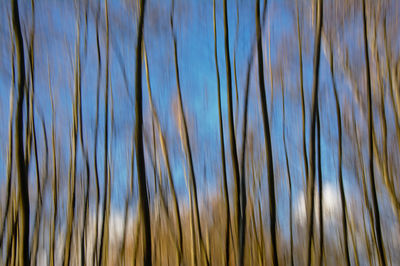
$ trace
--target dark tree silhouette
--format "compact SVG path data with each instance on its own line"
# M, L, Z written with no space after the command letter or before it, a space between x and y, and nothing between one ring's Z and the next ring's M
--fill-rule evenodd
M140 11L138 26L138 34L136 48L135 85L135 126L135 137L136 159L138 175L139 201L140 219L142 220L142 224L144 231L142 236L143 252L143 265L152 265L151 256L152 252L151 247L151 238L150 217L147 190L145 166L143 146L143 126L142 103L142 51L143 39L144 17L146 0L141 0L139 5Z
M28 178L23 147L23 106L25 82L25 70L23 40L21 30L19 15L18 4L17 0L11 0L12 16L12 21L15 40L18 73L17 86L18 92L15 122L16 122L15 139L15 150L18 181L18 190L19 222L19 228L18 232L19 236L18 259L20 266L29 265L29 211L30 207L29 205Z
M379 256L381 264L384 266L386 265L386 258L382 236L381 227L380 215L376 190L375 184L374 165L373 142L373 127L374 125L373 120L372 99L370 71L368 39L367 38L367 34L366 9L365 0L363 0L362 3L363 32L364 46L364 52L366 68L366 77L368 109L368 117L369 139L369 162L370 182L375 222L375 226L377 242Z
M314 201L316 160L315 159L315 137L316 125L318 109L318 95L319 73L320 55L321 41L321 37L323 17L323 0L316 0L315 2L317 13L316 19L315 34L314 47L313 70L313 76L312 91L313 95L312 104L312 113L310 133L311 136L310 141L310 176L307 183L307 207L308 211L307 246L307 265L311 265L311 251L313 238L314 216Z
M260 102L262 113L263 124L264 132L264 137L266 149L267 164L268 174L268 194L269 198L270 210L270 228L272 245L271 246L271 252L273 259L273 265L279 265L278 259L278 255L276 233L276 214L275 191L275 184L274 177L273 160L271 139L269 123L268 118L268 112L266 102L266 97L264 79L263 55L262 46L262 41L259 10L260 10L260 5L259 0L256 0L256 5L255 16L256 22L257 48L258 70L259 80Z

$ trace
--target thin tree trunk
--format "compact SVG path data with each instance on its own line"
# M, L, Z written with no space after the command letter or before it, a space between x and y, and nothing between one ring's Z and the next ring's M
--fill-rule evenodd
M7 166L6 173L7 178L6 191L6 199L5 208L3 213L1 222L0 227L0 249L2 249L3 239L7 218L11 220L13 215L9 214L11 194L12 179L13 157L13 130L14 108L14 101L15 79L15 68L14 64L15 48L11 29L10 27L11 47L11 85L10 89L9 112L8 138Z
M220 78L218 62L217 45L217 36L216 23L215 4L215 0L213 0L213 13L214 47L214 56L216 68L217 83L218 97L218 103L219 125L220 139L221 157L223 180L223 189L226 212L225 237L225 265L229 265L229 250L230 252L229 244L230 222L230 213L229 196L229 192L227 183L226 168L225 149L224 140L223 121L222 119L221 100Z
M73 234L74 220L75 216L76 186L76 162L77 142L78 120L78 94L80 89L81 83L80 55L80 30L78 24L77 32L78 36L77 37L75 64L75 87L74 92L73 115L73 124L71 140L72 144L71 156L70 171L70 175L68 195L67 225L66 231L64 252L63 259L63 265L66 266L70 265L71 257L71 247Z
M380 215L376 190L376 185L375 181L374 168L373 142L372 129L374 125L373 122L372 99L369 59L369 52L367 35L366 12L365 0L362 1L363 15L363 30L366 70L367 89L368 101L368 116L369 138L369 154L370 158L369 162L370 180L371 191L374 210L375 218L375 225L377 240L378 252L381 264L384 266L386 265L386 258L381 229Z
M306 140L306 128L305 124L306 120L305 115L305 99L304 95L303 76L303 71L302 50L302 42L300 28L300 17L299 13L298 0L296 0L296 12L297 30L299 58L299 71L300 81L301 95L302 117L302 128L303 150L303 156L304 162L305 176L307 181L309 176L308 161L307 155Z
M86 188L84 194L84 199L83 222L82 220L83 227L81 235L81 241L80 245L81 255L81 265L86 265L86 261L85 242L87 242L86 238L87 221L89 205L90 178L90 174L89 157L87 148L84 143L83 134L82 109L82 105L81 88L79 88L78 96L79 106L78 111L79 109L79 132L82 151L85 162L86 176Z
M145 64L147 84L149 99L150 106L153 114L158 131L159 135L159 139L164 160L167 171L168 179L170 186L174 208L174 213L177 224L178 230L178 237L179 249L178 264L181 265L183 257L183 241L181 219L179 205L175 189L169 158L168 151L164 135L162 131L161 126L157 112L153 103L151 88L150 83L150 78L147 54L146 50L144 45Z
M105 120L104 129L104 185L102 213L102 226L100 239L99 256L99 264L100 266L108 264L109 226L109 211L108 204L110 195L108 194L110 183L109 173L108 150L108 110L109 106L108 102L109 90L109 31L108 5L108 1L105 0L105 12L106 34L106 52L105 75L105 95L104 97L105 105L104 122Z
M11 198L12 196L11 210L10 217L8 221L8 228L7 251L6 256L5 265L13 265L17 264L16 249L16 242L18 230L18 217L19 213L17 209L16 208L15 189L10 193L12 193Z
M364 168L364 163L363 156L361 150L361 143L360 145L358 134L356 122L354 118L353 117L354 124L353 122L353 126L355 134L355 139L357 152L358 160L359 158L362 174L361 172L362 178L362 188L360 188L363 192L363 197L366 209L367 209L369 220L370 218L370 225L371 235L374 243L376 244L375 224L373 214L373 210L369 199L367 186L366 181L366 176ZM369 242L367 244L368 255L370 258L371 254L370 249ZM363 214L363 220L364 218L364 212ZM376 245L373 247L377 248Z
M99 179L98 175L97 156L98 135L99 113L99 96L100 92L101 70L101 57L99 37L99 21L100 5L99 5L96 17L96 39L97 55L98 65L96 98L96 114L94 148L94 169L96 189L96 214L94 223L95 229L93 245L92 258L92 262L93 266L98 260L97 254L98 250L98 232L99 210L99 202L100 198Z
M130 167L131 165L131 170L130 174L131 176L131 180L130 189L126 198L125 205L124 216L124 220L123 235L122 244L119 253L119 264L121 265L125 265L125 260L126 240L126 236L128 219L129 211L128 209L130 201L132 197L133 191L133 187L134 167L134 146L132 142L131 157L131 162Z
M257 42L257 37L256 37L253 41L252 47L248 61L246 74L245 93L244 108L243 121L242 135L241 160L240 171L241 177L240 184L241 198L240 202L241 208L241 219L242 229L239 233L239 245L243 247L239 253L239 261L242 266L244 262L244 255L246 235L246 210L247 206L246 179L246 172L245 168L246 160L247 131L248 111L249 93L251 70L255 50ZM262 25L264 25L266 20L267 2L265 0L262 15Z
M234 123L233 113L232 92L232 79L230 58L229 45L229 33L227 11L227 1L225 0L223 1L224 15L224 34L225 56L226 67L227 91L228 113L229 130L230 138L230 146L231 152L234 182L235 191L234 194L234 208L235 212L234 219L235 219L233 228L235 229L237 239L239 254L242 252L243 246L240 246L239 233L241 229L241 223L240 214L241 210L240 201L240 177L236 144L235 128ZM240 264L240 255L237 259L238 266Z
M378 46L377 41L377 21L374 25L374 36L372 44L372 49L375 57L375 61L377 77L377 82L380 93L380 106L381 126L382 148L382 153L381 160L378 160L381 166L380 168L385 186L388 192L389 199L390 199L393 211L396 216L398 222L400 222L400 202L396 194L395 187L391 173L389 170L389 163L388 159L389 157L387 143L388 145L387 138L388 134L387 130L387 126L385 96L385 90L383 82L382 72L380 66L380 59ZM396 131L397 129L397 115L395 110L394 116L396 124ZM390 78L390 70L388 67L389 76ZM389 90L393 93L389 86ZM389 84L391 83L389 79ZM386 39L386 36L383 38Z
M31 0L32 16L32 28L30 32L30 37L28 51L29 64L29 68L31 90L29 102L29 119L30 123L29 126L29 130L31 137L30 144L33 140L34 147L36 178L38 198L39 201L42 202L42 197L40 177L39 170L38 156L36 142L35 118L34 111L34 104L35 82L34 66L35 64L34 50L35 36L35 7L34 2L35 1Z
M145 4L146 0L141 0L139 8L140 12L138 27L138 36L136 48L136 58L135 81L135 112L136 116L135 118L136 122L135 129L135 139L136 157L138 176L139 200L140 220L141 218L144 230L142 235L143 253L143 265L152 265L151 257L151 237L150 218L146 179L143 145L143 133L142 128L143 128L142 105L142 52Z
M54 266L54 257L55 241L56 223L58 208L57 210L58 204L58 197L57 193L58 189L57 178L57 170L56 151L56 147L55 138L56 140L55 131L55 116L54 101L52 93L51 81L50 72L50 68L48 65L49 85L49 93L51 102L52 114L52 144L53 176L52 188L53 196L53 214L51 218L50 230L49 251L49 262L50 266Z
M321 160L322 162L321 153L321 140L320 117L320 113L318 108L317 121L317 127L318 149L318 176L319 198L318 196L319 202L319 220L320 226L319 224L320 234L320 248L319 261L319 265L323 266L324 248L324 221L323 217L324 213L323 206L323 190L322 171L322 167Z
M16 127L15 138L16 142L15 147L16 161L18 180L18 194L19 218L19 239L18 258L20 266L29 265L29 201L28 178L25 162L23 146L23 106L25 82L25 71L24 56L23 41L21 31L18 7L18 0L11 0L12 12L12 16L13 28L15 39L17 61L18 73L18 79L17 83L18 93L16 115Z
M341 113L340 104L337 91L335 78L334 71L333 52L331 46L330 51L330 70L335 100L337 118L338 134L338 177L340 194L342 214L342 220L343 236L345 256L346 265L350 265L350 259L348 243L348 232L346 212L346 200L343 181L342 170L342 132Z
M242 229L239 233L239 245L243 247L239 253L239 261L242 266L244 262L244 255L246 235L246 210L247 206L246 183L246 173L245 169L246 159L247 128L248 112L249 92L251 72L254 55L257 42L257 38L256 35L253 41L252 48L248 60L246 75L245 92L244 108L243 121L242 136L241 159L240 172L241 176L240 185L240 194L241 198L240 202L241 208L241 219ZM267 1L265 1L262 13L262 25L264 25L266 20L267 5Z
M282 112L283 120L282 118L283 130L282 134L283 138L284 148L285 154L286 168L288 180L289 190L289 215L290 237L290 265L292 266L294 265L293 254L293 242L292 221L292 188L291 177L289 161L287 149L286 139L285 120L286 122L285 113L285 90L283 78L281 72L281 77L282 99Z
M346 213L347 219L349 222L349 229L352 242L353 246L353 250L355 259L355 265L358 266L360 265L358 252L357 247L357 242L355 238L354 229L355 225L354 224L354 218L350 217L349 214L348 210L346 208Z
M177 36L173 36L174 48L175 67L177 86L179 105L179 109L182 122L181 138L184 145L183 145L186 151L186 155L188 163L190 182L189 189L191 188L193 195L193 201L195 221L195 226L198 232L199 236L200 248L203 258L207 265L209 265L209 260L202 235L201 225L200 218L200 213L198 203L197 188L192 155L189 136L187 124L185 115L183 107L182 95L181 94L179 72L177 52L176 37ZM172 28L173 31L173 25Z
M237 134L238 118L239 104L238 85L236 61L236 56L237 46L239 34L239 11L238 0L236 0L236 23L235 38L233 52L233 74L235 90L235 94L236 104L234 120L235 130L235 135Z
M241 218L242 228L239 233L240 234L239 245L244 247L239 254L239 260L242 266L244 262L245 239L246 223L247 194L246 191L246 171L245 167L246 163L246 155L247 131L248 105L249 93L249 89L251 69L251 64L252 60L250 60L247 66L246 84L245 91L244 109L243 120L242 136L243 136L241 151L241 166L240 164L241 169L240 173L241 173L240 187L241 193Z
M268 189L270 212L270 228L272 245L271 246L271 252L273 261L273 265L279 265L278 259L278 255L276 233L276 214L275 191L274 173L273 166L273 160L271 138L268 117L268 112L266 104L266 97L264 79L263 55L262 46L262 41L260 21L259 11L260 7L259 0L257 0L255 13L256 21L257 47L259 83L260 95L260 103L262 111L262 115L264 128L264 137L266 149L267 164L268 172Z
M191 250L191 254L192 266L197 266L196 240L195 231L194 221L194 217L193 208L194 210L193 203L193 198L191 190L189 184L188 185L189 190L190 206L190 222L191 240L191 246L192 244Z
M386 24L386 16L385 19L383 26L384 38L385 51L386 59L386 65L388 73L388 80L390 96L391 101L395 119L396 132L397 136L397 141L399 152L400 150L400 123L399 119L398 106L396 105L394 93L395 87L394 81L392 77L392 71L390 58L391 56L391 51L390 40L388 44L388 42Z
M309 215L308 214L307 243L307 265L311 265L312 260L311 257L311 252L313 239L314 215L314 202L315 180L315 134L316 124L318 109L318 90L320 55L321 41L321 37L323 17L323 0L317 0L315 1L317 12L316 20L317 24L315 28L314 54L313 69L313 79L312 90L313 94L312 105L312 116L310 132L311 136L310 141L310 176L307 183L307 194L308 198L307 200L307 204Z
M81 146L82 155L84 159L85 163L86 177L86 186L84 194L83 210L82 221L82 229L80 239L80 246L79 246L81 258L81 265L86 265L86 250L85 243L87 243L86 236L87 238L87 229L88 215L89 203L90 181L90 170L88 150L84 143L83 134L83 124L82 119L83 121L82 110L82 92L81 87L79 87L78 96L78 119L79 135ZM89 1L85 0L85 5L84 16L85 20L84 43L84 59L88 58L87 57L87 18L88 2ZM83 189L83 183L82 185L82 191Z
M144 137L145 149L147 146L148 153L151 155L151 145L153 148L153 157L149 156L151 165L153 169L155 177L154 176L155 195L159 196L162 213L166 216L165 220L168 227L168 231L171 232L171 236L174 240L174 243L177 250L178 261L182 258L179 258L181 253L178 241L180 239L175 238L173 234L173 224L168 209L168 205L167 200L164 194L161 178L161 171L159 168L159 173L157 173L157 164L156 159L157 161L156 151L155 146L156 148L154 125L154 116L152 122L152 129L153 133L152 138L152 144L145 134ZM155 248L157 244L157 246L159 251L160 246L157 236L159 231L154 232L154 237L152 243ZM154 227L157 229L160 224L160 212L156 217L156 221ZM153 264L157 264L156 260ZM154 254L155 259L157 254Z
M173 15L174 11L174 0L172 3L171 15L170 19L174 50L175 68L178 98L180 116L182 124L180 128L181 138L185 151L188 163L190 183L188 181L189 189L191 188L193 195L193 201L195 221L195 226L198 232L199 236L200 248L203 259L205 261L206 265L210 264L203 238L202 234L200 218L200 213L198 204L197 187L193 161L191 147L186 118L183 107L182 92L181 94L180 81L179 68L177 50L177 43L176 36L174 33Z
M36 205L36 209L34 229L33 234L31 248L30 253L31 251L30 259L31 257L31 264L36 265L37 263L37 257L40 240L39 234L40 232L40 228L43 212L43 204L40 198L38 197ZM41 120L42 121L42 125L43 135L45 147L45 152L44 175L43 173L44 179L42 184L44 188L45 187L46 187L49 175L48 174L48 144L47 139L46 128L44 120L44 116ZM36 138L35 137L35 143L34 141L35 149L37 149L36 144L37 146ZM36 135L36 133L33 134Z

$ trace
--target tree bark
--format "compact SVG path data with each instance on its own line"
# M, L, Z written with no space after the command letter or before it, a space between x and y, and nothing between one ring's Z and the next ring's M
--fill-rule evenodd
M273 259L273 265L279 265L278 258L277 244L276 233L276 213L275 190L272 148L270 130L269 124L268 113L266 102L266 96L264 80L263 54L262 47L262 41L260 21L259 11L260 7L259 0L257 0L256 3L256 11L255 9L257 44L258 71L259 77L260 103L262 111L263 124L264 128L264 137L266 149L266 153L268 173L268 189L270 212L270 228L272 245L271 246L271 252Z
M143 34L144 22L145 6L146 0L140 0L139 6L140 12L138 27L138 35L136 47L136 58L135 81L135 118L136 122L135 127L135 137L136 159L138 175L139 203L140 218L142 221L143 228L144 230L142 234L143 256L143 265L152 265L151 246L151 237L150 216L148 199L144 156L143 143L143 126L142 103L142 56Z
M307 185L307 208L307 212L309 212L308 219L307 238L307 265L311 265L311 253L313 237L314 217L314 202L315 180L315 170L316 166L315 159L315 133L318 109L318 93L319 73L320 55L321 41L321 37L323 18L323 0L316 0L315 2L317 10L317 15L316 20L317 24L315 28L314 52L313 65L313 79L312 90L313 94L312 105L312 116L310 132L311 137L310 140L310 170Z
M18 259L21 266L29 265L29 208L30 210L29 201L28 178L26 169L24 152L23 147L23 103L24 99L25 77L24 51L20 23L18 5L18 0L11 0L12 14L12 21L15 40L17 61L18 77L17 83L18 93L16 115L15 148L18 183L18 195L19 217L19 236Z
M366 11L365 0L363 0L362 3L363 12L362 16L363 20L363 28L364 46L366 69L366 78L368 105L368 116L369 138L369 160L370 182L375 222L375 226L378 250L379 258L382 265L385 266L386 264L386 258L382 235L379 209L376 188L374 169L373 141L373 129L372 129L374 125L373 120L372 100L371 81L370 75L369 54L368 41L367 36L367 32Z

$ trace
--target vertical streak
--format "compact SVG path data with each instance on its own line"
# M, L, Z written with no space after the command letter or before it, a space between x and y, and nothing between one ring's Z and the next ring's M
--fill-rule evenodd
M285 92L284 80L281 71L281 77L282 99L282 113L283 119L282 118L283 129L282 127L283 133L282 131L283 139L285 156L287 175L288 175L289 195L289 210L290 242L290 265L292 266L294 265L293 254L293 245L292 224L292 188L291 177L289 161L287 149L286 139L285 120L286 122L285 111Z
M220 80L219 68L218 64L217 43L216 17L215 10L215 0L213 0L213 13L214 47L214 55L216 70L217 81L218 99L219 128L220 134L221 161L222 164L223 182L224 197L226 212L225 239L225 265L229 265L229 243L230 221L230 213L229 198L229 194L227 182L226 167L225 151L224 138L223 124L222 117Z
M10 98L9 103L10 107L9 112L8 138L7 166L6 173L7 178L6 191L6 201L4 209L0 226L0 249L2 249L3 241L3 237L5 230L6 221L8 216L8 220L12 219L12 214L8 215L9 211L11 195L12 176L13 160L13 130L14 108L14 101L15 79L15 58L14 60L15 52L15 48L11 29L10 27L11 51L11 77Z
M96 189L96 203L95 232L93 248L92 255L92 263L94 266L97 261L97 257L98 235L99 211L99 204L100 196L99 181L97 161L98 134L99 114L99 96L100 92L101 72L101 57L99 37L99 23L100 3L96 15L96 42L98 67L97 72L96 100L96 115L94 143L94 169Z
M259 12L260 6L259 0L257 0L256 3L255 17L256 21L257 47L258 69L259 79L260 101L262 112L263 123L265 144L266 148L266 153L268 173L268 191L269 197L270 225L271 239L272 243L271 248L271 252L273 259L273 265L279 265L278 258L277 244L276 233L276 214L275 191L274 173L273 166L273 160L271 139L269 123L268 118L268 112L266 102L266 97L264 79L263 53L262 48L262 41L260 21L260 16Z
M229 45L229 30L228 26L227 5L227 1L225 0L223 1L224 15L224 32L225 54L226 68L227 90L228 114L229 127L230 139L230 145L232 161L233 172L235 192L234 195L234 200L235 220L233 228L235 228L237 235L237 243L239 243L239 232L241 227L240 210L241 210L240 203L240 178L238 161L236 143L236 136L235 136L232 100L232 78L230 58ZM239 252L243 247L239 245ZM239 257L236 259L239 260ZM239 261L236 263L240 263Z
M105 120L104 129L104 188L103 209L101 237L100 238L99 261L100 266L108 264L108 251L109 229L109 209L108 204L109 200L108 189L110 178L109 180L108 149L108 107L109 73L109 29L108 6L108 2L109 1L105 0L105 13L106 35L106 51L105 74L105 95L104 97L105 105L104 122Z
M319 218L320 228L319 226L320 232L320 248L319 261L319 265L323 266L324 245L324 229L323 208L323 190L322 171L322 167L321 160L322 162L321 153L321 135L320 116L320 112L318 108L317 121L317 128L318 150L318 182L319 192L318 190L319 195L318 200L319 198Z
M143 35L145 0L140 0L140 13L138 27L138 37L136 47L135 88L135 113L136 115L135 136L136 158L138 175L139 201L140 219L143 221L144 235L142 233L143 254L143 265L151 265L151 238L150 217L148 200L144 157L143 144L143 130L142 103L142 53Z
M335 99L337 119L338 133L339 142L338 145L338 177L340 193L342 212L342 222L345 253L346 264L350 266L350 258L348 244L348 230L347 226L346 207L346 200L343 181L342 166L342 132L341 113L340 104L337 91L335 78L334 74L334 70L333 53L331 47L330 52L330 70Z
M298 40L299 62L299 68L301 95L302 115L302 119L303 133L302 131L303 139L303 155L304 159L305 175L307 181L309 176L308 161L307 154L306 141L306 137L305 116L305 99L304 94L303 75L303 71L302 50L302 44L300 28L298 0L296 0L297 20L297 32Z
M180 214L179 205L176 193L171 169L169 159L167 146L165 140L161 127L160 123L155 107L153 103L150 83L150 79L149 68L146 49L144 44L144 57L145 64L147 85L150 105L156 125L158 129L159 135L159 139L161 146L161 148L165 163L167 169L168 179L170 186L174 208L175 217L177 222L178 232L179 251L178 258L178 264L181 265L183 254L183 243L182 228Z
M57 192L58 188L57 181L57 172L56 149L56 145L55 138L56 140L55 129L55 112L54 101L52 93L51 81L50 72L50 66L48 66L49 84L49 92L51 101L52 115L52 149L53 171L53 181L52 185L53 199L53 214L51 222L50 242L49 247L49 254L50 266L54 266L54 258L55 240L56 224L58 208L58 196Z
M174 9L174 1L172 1L171 18L170 16L171 29L173 37L174 55L175 69L178 98L180 115L182 120L181 127L180 129L182 142L185 149L188 163L190 181L188 182L189 186L189 190L192 189L193 197L193 201L196 226L199 236L200 248L202 255L204 262L205 260L206 265L210 265L209 258L205 246L202 234L200 217L200 213L198 203L197 187L193 161L191 147L186 118L184 111L183 104L180 82L179 67L177 51L177 41L176 36L174 33L173 15Z
M19 264L23 266L29 264L29 202L28 177L26 169L23 147L23 108L25 79L25 71L24 56L23 41L21 31L19 15L18 4L17 0L11 0L12 12L12 16L13 28L15 39L18 74L18 79L17 84L18 92L16 116L16 127L15 138L16 142L15 149L18 180L18 197L19 213L20 217L19 222L19 246L18 250Z
M71 135L72 140L71 141L72 143L70 169L70 177L68 191L68 199L67 222L65 245L64 247L63 262L64 266L70 265L71 255L71 247L73 234L74 220L75 216L76 186L76 161L77 141L78 119L78 93L80 89L81 84L80 67L80 30L79 19L77 25L77 41L75 49L75 71L74 75L75 75L73 110L73 123Z
M323 0L316 0L315 2L317 11L317 15L316 20L317 24L315 28L314 52L313 65L313 79L312 90L313 94L312 105L312 116L310 132L311 137L310 140L310 169L308 181L307 186L307 190L308 197L307 202L309 215L308 216L309 222L308 220L307 237L307 265L311 265L311 252L313 239L314 215L314 201L315 179L315 134L316 124L318 109L318 94L319 72L320 59L321 37L322 28L323 20Z
M369 154L370 158L369 163L370 179L373 205L374 209L375 219L375 225L380 262L384 266L386 265L386 259L383 241L382 237L380 217L378 202L375 186L376 186L375 180L374 169L373 143L373 138L372 129L374 125L373 122L372 99L370 71L369 58L369 51L367 35L366 15L366 11L365 0L362 1L363 15L363 28L364 46L366 69L368 107L368 115L369 137Z

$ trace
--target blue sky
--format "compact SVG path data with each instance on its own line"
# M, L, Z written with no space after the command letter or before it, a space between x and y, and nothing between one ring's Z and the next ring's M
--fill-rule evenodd
M210 186L220 185L220 165L214 163L220 159L217 104L217 92L213 40L212 1L176 1L176 13L175 20L181 83L186 115L191 125L191 142L194 147L196 172L200 191L205 170ZM36 85L35 99L37 108L44 114L49 135L51 124L51 115L47 67L49 63L51 80L56 106L57 134L59 141L69 138L72 117L73 65L75 51L76 29L75 12L71 4L63 1L55 2L44 1L36 4ZM122 206L130 167L130 142L133 131L133 105L130 98L134 92L134 49L136 34L135 17L129 7L118 1L110 1L110 12L111 55L110 76L113 89L115 123L114 138L111 145L114 170L113 201L116 206ZM172 40L169 25L170 4L166 2L148 1L145 26L145 41L148 52L153 97L163 126L171 142L169 146L172 159L176 184L182 196L187 193L182 170L183 159L171 106L176 95L176 85L173 65ZM282 175L283 160L280 80L275 77L274 84L273 106L271 107L271 92L268 63L269 46L267 36L269 30L271 37L271 58L273 67L279 59L277 53L284 37L293 32L295 23L292 11L278 1L270 1L266 26L264 31L265 75L270 115L275 166L277 175ZM239 99L238 147L240 147L244 93L245 69L254 33L254 4L239 0L239 30L236 38L236 2L228 2L230 35L231 64L236 53ZM97 67L95 36L94 12L89 12L87 57L82 59L82 89L84 132L89 150L93 148ZM295 186L302 187L302 163L293 163L299 160L300 136L300 117L293 114L300 114L296 71L285 71L286 88L289 92L286 97L287 133L292 172ZM218 58L221 82L226 152L229 153L227 119L225 57L223 41L222 3L217 3ZM257 73L253 67L249 111L249 131L254 131L258 138L262 138L262 127L258 102ZM1 76L2 117L7 118L10 81L9 71L8 38L3 38L2 44L3 58L2 63L6 73ZM104 114L104 64L100 97L99 171L102 184ZM310 56L305 55L305 87L308 107L311 97L310 86L312 77ZM145 77L143 75L145 126L150 130L149 113ZM29 29L30 5L21 5L21 15L25 31ZM120 67L115 51L121 54L128 80L128 91L123 81ZM102 16L100 34L103 63L105 58L104 21ZM61 143L65 170L68 166L69 147ZM335 168L332 160L323 160L324 167ZM84 31L82 26L81 37L81 53L85 52L83 46ZM1 133L3 144L7 133L4 127ZM147 163L147 172L150 178L152 171ZM6 36L8 31L3 22L3 32ZM234 109L238 105L234 96ZM79 153L78 163L83 159ZM304 27L308 27L305 17ZM2 13L7 7L3 4ZM1 170L5 172L4 163ZM99 14L104 15L104 10Z
M200 196L206 186L211 191L220 191L221 177L217 99L217 83L215 71L212 14L212 1L193 0L189 1L176 0L176 14L175 19L182 94L194 153L195 168ZM301 113L296 32L293 1L270 0L266 26L263 32L265 79L272 137L278 208L281 226L285 226L288 210L286 171L282 137L282 126L285 126L286 132L295 201L303 188L304 173L301 147ZM68 169L69 140L72 117L73 65L75 53L76 29L76 14L70 2L43 0L36 4L36 83L35 100L37 109L35 121L41 121L38 112L43 112L49 137L51 130L51 110L48 83L48 64L56 106L57 137L60 144L61 164L64 174L62 184L66 185ZM110 78L113 92L115 124L111 149L113 170L112 203L115 208L122 208L129 182L131 145L134 121L134 108L131 97L134 93L134 82L136 30L136 13L122 1L110 1ZM181 200L188 197L183 171L184 160L173 111L173 105L177 95L173 59L173 47L169 23L170 1L148 0L145 21L145 43L148 53L153 97L164 130L167 136L175 182ZM239 0L239 30L236 45L236 1L228 1L228 13L230 32L231 63L236 52L239 103L234 99L234 108L239 107L238 134L238 149L242 142L241 134L246 66L255 30L253 1ZM322 134L322 159L324 182L337 186L337 140L336 117L328 63L325 56L321 55L320 91ZM84 134L89 150L93 151L96 98L97 63L94 13L92 9L89 13L87 57L82 58L82 90ZM1 153L0 157L1 185L5 184L5 172L6 152L10 83L10 45L7 15L9 11L8 2L0 4L2 16L0 46L0 115L4 125L0 130ZM303 11L307 16L301 17L303 35L304 85L306 97L306 125L308 138L310 123L313 37L307 3ZM220 70L225 137L229 182L232 183L227 117L225 59L223 36L222 3L217 0L218 62ZM250 93L248 130L254 135L259 155L264 153L263 126L260 117L258 82L258 73L253 65ZM101 80L100 107L99 146L98 158L100 183L103 184L104 126L104 64ZM284 68L286 111L286 125L282 124L281 86L276 66L282 61L286 62ZM151 135L151 125L145 75L143 70L144 123L147 134ZM350 92L344 76L338 72L337 79L339 93L343 102L347 99ZM30 5L21 5L21 16L24 31L28 31L30 23ZM356 188L354 173L344 168L346 193ZM105 61L104 12L102 4L100 34L103 64ZM125 86L117 54L121 56L128 80L128 89ZM270 85L268 58L269 52L274 73L273 90ZM267 199L266 172L262 172L263 199ZM151 191L153 179L151 165L147 163L146 168ZM38 144L43 146L42 131L37 122ZM82 155L78 149L78 167L83 170ZM80 52L84 52L83 45L84 31L82 26ZM34 184L34 171L30 167L31 184ZM363 52L356 42L351 48ZM267 39L270 31L271 47ZM348 140L344 139L344 145L348 145Z

